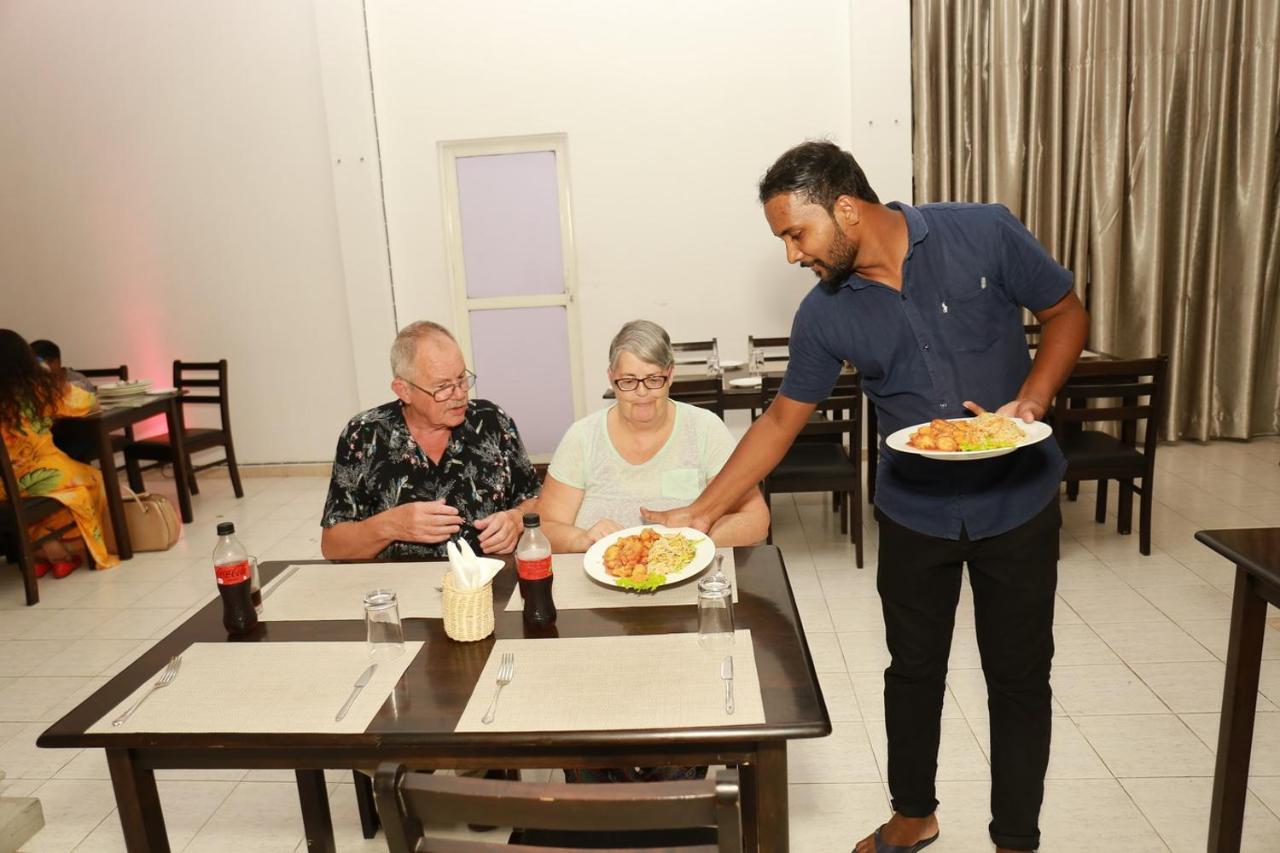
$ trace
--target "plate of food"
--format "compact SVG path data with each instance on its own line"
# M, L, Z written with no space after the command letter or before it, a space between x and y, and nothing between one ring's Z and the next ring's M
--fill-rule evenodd
M975 417L952 420L939 419L897 430L885 439L887 445L895 451L914 454L933 459L952 461L972 461L1000 456L1043 440L1052 435L1052 428L1040 421L1028 423L1001 415L985 412Z
M659 525L645 525L615 532L596 541L584 556L584 571L594 580L605 585L631 591L653 591L693 577L709 566L715 555L715 545L708 535L691 528L670 528Z

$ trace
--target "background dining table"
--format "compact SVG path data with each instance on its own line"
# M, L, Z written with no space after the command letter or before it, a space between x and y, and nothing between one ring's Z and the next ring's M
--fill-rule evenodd
M116 404L105 403L99 411L80 417L59 419L59 429L74 434L79 432L97 448L99 465L102 472L108 507L120 559L127 560L133 556L133 549L125 518L123 496L116 470L112 433L157 415L164 414L174 453L174 478L181 517L185 524L194 521L189 484L190 480L189 461L184 446L180 391L147 393L144 398Z
M556 638L603 638L696 632L698 611L694 605L563 609L550 632L527 633L520 613L501 609L515 587L511 561L495 580L495 633L484 640L465 644L446 638L441 619L404 619L405 641L424 643L364 730L355 733L133 732L101 728L100 721L194 643L226 643L220 599L215 599L46 731L37 742L41 748L105 748L127 847L133 852L169 850L154 773L161 768L274 768L295 770L309 851L335 850L323 770L327 768L372 768L389 760L424 769L487 767L593 767L734 764L740 766L745 850L786 851L789 846L787 744L790 739L825 737L832 729L780 551L774 546L734 549L739 598L736 608L736 627L750 630L765 722L622 730L562 731L456 731L496 640L535 638L553 643ZM269 595L263 623L241 643L362 642L366 636L361 619L271 622ZM279 573L298 563L268 562L260 566L265 590Z

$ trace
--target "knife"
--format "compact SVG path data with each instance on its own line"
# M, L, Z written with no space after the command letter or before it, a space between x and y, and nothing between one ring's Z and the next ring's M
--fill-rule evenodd
M730 654L723 659L721 669L721 677L725 685L725 712L730 715L734 713L733 674L733 659Z
M376 663L369 666L356 681L348 698L335 717L335 722L343 720L351 706L363 688L368 684L377 668Z

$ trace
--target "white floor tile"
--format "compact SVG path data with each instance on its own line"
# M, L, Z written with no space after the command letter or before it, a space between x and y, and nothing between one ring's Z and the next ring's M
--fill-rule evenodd
M968 723L962 719L945 719L940 722L941 737L939 745L937 779L941 781L973 781L990 780L990 766L985 752L981 749ZM885 720L867 721L866 726L878 764L882 768L887 768L888 746Z
M1155 830L1124 791L1117 780L1047 780L1040 824L1042 838L1041 853L1073 853L1082 849L1120 853L1163 853L1168 849Z
M1126 790L1174 853L1203 853L1208 833L1212 786L1212 778L1147 778L1119 780ZM1273 853L1280 844L1280 820L1254 796L1246 798L1244 830L1241 849L1247 853Z
M881 778L864 723L858 722L833 722L833 733L826 738L791 741L788 747L788 780L793 783L833 783L880 782Z
M23 853L65 853L72 850L92 832L104 818L113 812L115 807L114 793L110 782L74 780L52 780L40 786L34 794L41 802L46 825L22 847Z
M197 833L186 849L187 853L224 853L233 849L239 853L292 853L304 835L296 784L289 783L260 782L240 782Z
M1116 777L1188 776L1211 776L1213 772L1213 753L1175 714L1153 715L1073 717L1078 728Z
M1152 603L1176 622L1199 620L1214 620L1229 619L1231 614L1231 600L1230 596L1213 587L1206 585L1187 587L1154 587L1142 590L1142 594Z
M1280 713L1261 713L1255 714L1253 743L1250 758L1249 773L1255 776L1280 776ZM1220 713L1206 714L1182 714L1182 719L1211 750L1216 750L1219 733Z
M1221 711L1225 676L1225 667L1222 663L1214 661L1193 663L1156 663L1134 664L1133 669L1170 709L1177 713L1197 713ZM1272 712L1280 710L1266 698L1259 695L1257 709L1259 713Z
M1051 678L1054 695L1069 715L1145 714L1164 713L1170 711L1134 672L1124 665L1098 665L1094 666L1054 666Z
M1096 634L1128 664L1165 662L1213 661L1213 655L1188 632L1192 630L1190 626L1199 623L1186 623L1181 627L1166 619L1162 622L1109 623L1093 626Z
M853 784L790 784L789 789L789 812L791 820L791 848L808 853L848 853L857 841L886 820L890 814L889 800L880 782Z

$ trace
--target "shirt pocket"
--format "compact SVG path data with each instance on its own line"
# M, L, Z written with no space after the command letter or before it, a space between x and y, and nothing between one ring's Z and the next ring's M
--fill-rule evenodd
M966 353L985 352L995 343L1000 334L1002 321L1007 305L1000 297L998 290L990 281L984 278L963 286L948 288L938 309L940 313L940 333L949 348L955 352Z
M662 497L681 500L692 500L698 497L701 491L701 484L698 470L694 468L678 468L662 472Z

